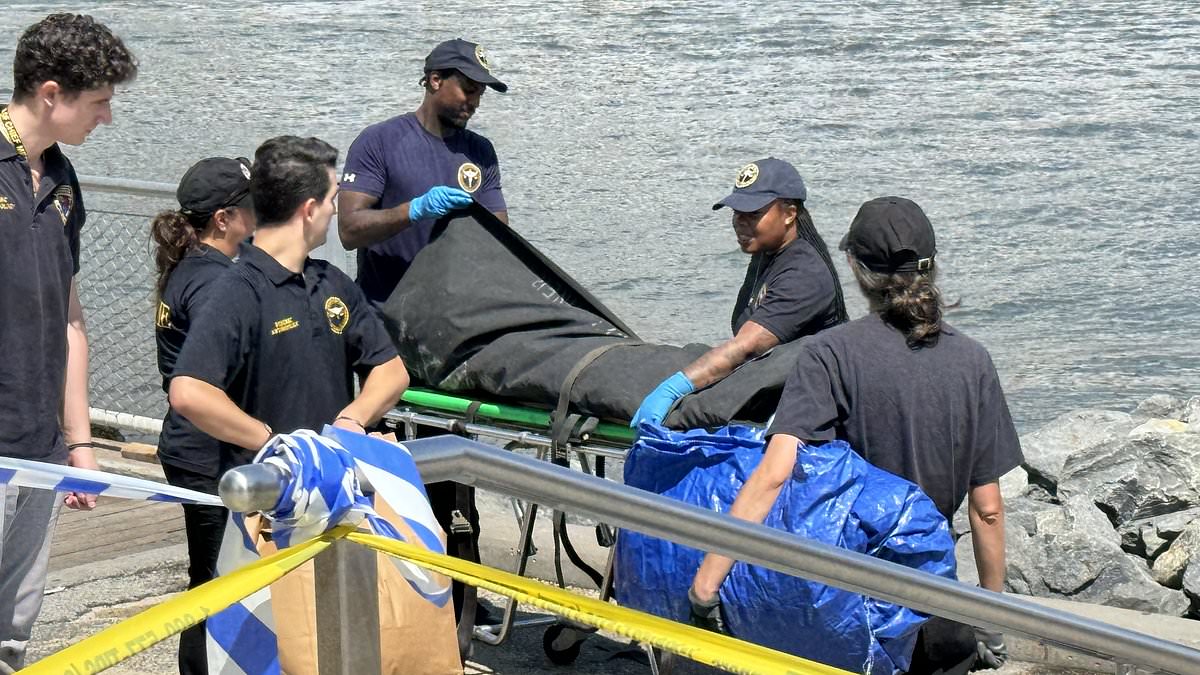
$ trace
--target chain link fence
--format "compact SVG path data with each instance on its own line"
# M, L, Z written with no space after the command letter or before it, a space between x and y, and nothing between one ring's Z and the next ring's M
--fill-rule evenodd
M154 295L155 272L149 225L157 211L177 208L172 184L80 176L88 218L81 235L81 268L77 279L88 330L90 357L90 404L93 408L159 419L168 409L157 366L154 326L156 303ZM331 244L314 251L313 256L327 259L353 275L352 256L343 251L337 241L335 220L330 229Z

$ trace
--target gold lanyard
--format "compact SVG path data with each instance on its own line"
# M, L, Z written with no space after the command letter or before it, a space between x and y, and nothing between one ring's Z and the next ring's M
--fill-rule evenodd
M8 111L7 107L0 108L0 122L3 126L4 134L13 146L15 151L20 157L28 159L28 155L21 139Z

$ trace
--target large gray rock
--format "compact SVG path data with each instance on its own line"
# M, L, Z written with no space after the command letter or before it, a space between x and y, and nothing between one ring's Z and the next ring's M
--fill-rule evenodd
M1117 527L1134 520L1200 507L1200 434L1184 433L1150 433L1104 443L1073 455L1066 461L1058 487L1058 496L1065 501L1081 495L1090 498L1105 512L1113 526Z
M1193 607L1193 613L1200 614L1200 555L1195 555L1189 562L1182 579L1182 588L1185 595L1191 599Z
M1028 473L1028 481L1042 486L1054 495L1063 472L1063 468L1069 457L1087 449L1126 435L1136 424L1131 415L1116 411L1083 409L1066 413L1048 423L1036 432L1022 439L1022 446L1025 459L1023 466Z
M1137 519L1124 524L1118 530L1121 537L1122 548L1128 552L1152 561L1168 548L1171 543L1191 522L1200 520L1200 507L1143 519Z
M1190 602L1181 591L1164 588L1155 582L1144 561L1121 550L1119 533L1112 529L1107 517L1086 496L1075 496L1060 507L1019 514L1017 521L1032 516L1034 536L1021 538L1024 527L1009 528L1007 543L1007 574L1010 591L1040 596L1057 597L1143 611L1180 616L1188 611Z
M1200 555L1200 521L1194 521L1171 543L1169 548L1156 559L1151 570L1153 578L1160 584L1169 588L1181 589L1183 576L1191 560Z
M1180 419L1186 405L1184 401L1176 397L1164 394L1157 394L1149 397L1141 402L1134 410L1133 416L1141 419L1156 418L1165 418Z

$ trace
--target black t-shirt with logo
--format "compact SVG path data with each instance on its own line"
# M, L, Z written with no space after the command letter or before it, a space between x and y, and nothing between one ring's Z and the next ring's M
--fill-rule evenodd
M86 216L77 178L72 165L55 144L43 151L44 170L35 196L28 160L0 133L0 456L64 463L68 454L61 432L59 416L62 409L67 356L67 326L71 283L80 266L80 235Z
M374 306L368 302L357 285L340 270L324 261L306 259L302 274L293 273L256 246L246 246L237 263L214 281L209 295L189 333L175 367L173 377L189 376L223 389L240 408L283 434L300 428L319 429L354 399L354 373L365 376L370 369L398 355ZM251 460L251 452L222 442L221 471Z
M177 359L187 336L214 280L224 273L233 262L219 250L203 245L188 252L171 273L158 304L155 315L157 360L164 391L168 389ZM218 441L203 433L173 409L169 409L164 419L158 446L159 461L212 477L219 475L220 445Z
M783 433L816 443L836 439L845 440L870 463L919 485L949 520L966 495L969 488L996 480L1023 461L1020 445L994 365L984 347L946 324L936 345L915 350L908 348L904 335L873 313L863 318L830 329L805 340L794 371L787 382L769 433Z
M802 239L798 239L773 254L758 253L752 256L732 314L731 327L735 336L747 320L752 320L773 334L783 344L804 336L813 334L838 324L834 278L827 265L812 246Z

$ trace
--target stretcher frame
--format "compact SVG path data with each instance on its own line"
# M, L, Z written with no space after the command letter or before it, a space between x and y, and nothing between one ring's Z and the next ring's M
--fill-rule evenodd
M416 427L427 426L473 439L501 442L508 451L532 450L538 460L570 467L572 456L584 473L604 477L604 462L609 459L623 460L635 438L634 430L625 425L576 416L570 421L577 427L565 433L550 412L514 405L488 403L421 388L411 388L405 392L400 404L386 415L383 421L406 439L417 438ZM543 649L550 660L557 665L570 665L578 657L582 644L595 629L554 617L516 620L518 602L511 600L505 604L503 616L499 624L492 626L476 626L473 633L475 639L491 646L498 646L507 640L514 629L547 626L543 639ZM538 552L532 542L539 504L513 500L520 533L518 562L515 573L524 577L529 559ZM598 582L600 600L611 599L615 532L602 523L598 528L607 528L611 534L609 543L599 542L610 551ZM558 585L564 586L559 545L571 546L565 535L565 518L556 515L553 520L555 547L555 566ZM655 653L647 649L652 672L656 675L660 672ZM568 557L574 557L573 549L568 549Z

